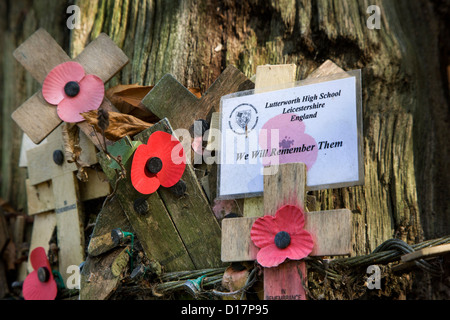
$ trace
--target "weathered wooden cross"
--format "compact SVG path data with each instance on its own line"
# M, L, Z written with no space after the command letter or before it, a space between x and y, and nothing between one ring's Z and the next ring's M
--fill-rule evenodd
M332 256L349 254L351 249L351 211L347 209L339 209L327 211L305 213L305 229L313 236L314 246L311 256ZM276 210L285 205L291 205L302 206L305 211L306 173L306 166L301 163L279 165L277 174L264 176L264 212L268 215L275 215ZM264 293L265 299L284 299L288 300L297 299L302 300L306 298L303 282L306 284L306 269L304 261L287 261L277 267L269 268L264 268ZM222 220L222 261L229 262L250 261L255 260L259 249L252 242L250 236L251 227L258 217L245 217L241 218L231 218ZM303 272L301 277L299 271Z
M257 218L264 215L274 215L281 206L289 204L303 207L305 212L306 172L306 166L300 163L279 165L275 174L264 176L264 196L250 200L246 199L243 218L226 219L222 220L222 261L227 262L232 262L256 260L256 255L259 249L251 242L250 231ZM332 256L349 254L351 250L351 211L347 209L305 213L306 222L305 229L311 233L315 242L311 256ZM264 269L264 293L265 299L306 299L303 283L306 284L306 264L302 261L286 261L277 267ZM263 66L257 71L256 90L267 87L271 79L279 84L294 82L295 72L295 65L287 65L283 66ZM336 73L342 69L327 61L315 75L323 75L325 70L331 70Z
M50 35L43 29L39 29L14 51L14 56L33 77L41 84L42 84L50 71L59 64L72 60ZM128 63L128 58L118 46L105 34L101 34L93 41L73 60L81 64L87 74L93 74L97 76L105 83L108 81ZM62 121L57 114L56 107L47 103L44 99L40 90L26 101L12 114L12 118L34 143L38 144L56 128ZM84 133L91 139L95 146L99 147L100 143L91 126L85 121L77 124ZM107 110L113 110L114 108L107 98L104 98L101 107Z
M58 230L58 242L61 250L60 255L60 269L64 279L67 266L82 263L84 254L83 241L83 230L80 226L81 219L80 199L77 180L73 172L77 169L75 164L70 164L64 161L62 136L60 132L55 134L53 139L47 143L28 152L28 158L30 179L27 181L30 200L45 194L51 196L48 201L29 201L32 214L54 209L56 213L56 219L50 214L45 215L45 219L36 219L49 223L46 235L50 232L52 224L56 223ZM61 47L57 43L44 29L39 29L14 51L14 56L37 81L42 84L50 71L58 65L71 60ZM38 91L18 108L12 115L13 119L30 138L37 145L63 122L57 114L56 107L47 103L43 98L42 92ZM86 73L98 76L104 83L108 81L128 63L128 58L114 43L107 35L101 34L98 38L89 44L82 53L73 60L81 64ZM89 166L97 162L94 146L85 142L81 156ZM100 147L100 143L91 126L84 121L76 124L95 146ZM115 110L108 99L104 98L101 106L106 110ZM51 188L43 186L42 182L50 180L52 184ZM56 164L54 160L58 158L63 162ZM36 228L43 224L37 223ZM94 186L94 192L99 190Z
M76 163L68 163L64 158L64 143L60 126L48 137L48 141L32 149L27 152L29 178L27 183L29 210L29 215L47 213L37 219L34 233L42 232L44 233L36 236L46 237L51 236L55 224L57 229L57 237L59 252L59 270L65 282L67 278L67 267L71 265L78 265L84 261L84 235L82 201L106 196L110 191L110 185L102 181L100 175L104 174L91 171L88 182L79 182L74 172L78 170ZM88 164L97 164L96 151L94 144L80 131L80 146L84 149L81 155L82 161ZM39 240L35 239L31 246L39 246ZM48 214L49 211L54 211L54 218ZM44 246L48 247L48 239Z

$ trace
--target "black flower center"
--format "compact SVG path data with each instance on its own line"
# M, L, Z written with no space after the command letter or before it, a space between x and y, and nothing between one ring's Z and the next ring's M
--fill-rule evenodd
M70 97L74 97L79 94L80 88L79 83L75 81L71 81L67 83L66 84L64 88L65 94Z
M49 268L44 267L40 267L37 271L38 278L40 282L44 283L48 281L50 278L50 273L48 269Z
M155 174L161 171L163 164L160 158L156 157L152 157L147 161L146 166L147 170L151 173Z
M275 244L279 249L283 249L290 245L291 239L290 234L284 231L280 231L275 235L275 239L274 240Z

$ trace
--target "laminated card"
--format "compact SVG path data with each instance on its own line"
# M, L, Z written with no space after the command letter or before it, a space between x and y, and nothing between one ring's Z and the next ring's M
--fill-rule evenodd
M225 96L221 98L220 139L218 177L218 198L241 198L261 195L263 191L263 176L267 174L275 174L279 164L305 162L308 171L307 178L307 190L314 190L362 185L364 177L362 140L361 80L360 69L326 77L306 80L279 87L245 91Z

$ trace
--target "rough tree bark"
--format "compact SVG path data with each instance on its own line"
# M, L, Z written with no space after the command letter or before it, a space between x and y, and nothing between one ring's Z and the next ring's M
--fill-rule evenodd
M364 186L315 192L316 209L325 210L347 207L353 211L354 255L367 254L383 241L396 236L411 243L450 234L450 210L448 183L450 176L448 139L449 135L448 60L447 29L439 27L449 9L449 5L443 1L356 1L326 0L238 1L94 0L75 0L81 11L81 28L73 30L68 44L68 31L64 27L66 2L15 0L0 4L1 15L8 17L0 22L0 34L4 44L0 56L3 62L2 115L2 196L20 204L24 173L9 170L17 163L21 132L11 123L9 115L37 86L13 60L10 52L38 26L45 26L59 43L64 43L73 57L101 32L107 33L129 56L130 62L109 85L136 83L147 85L155 84L165 73L170 73L187 87L208 88L226 66L232 64L251 78L259 64L296 63L298 79L304 78L328 58L346 70L362 69L363 87L364 146L366 182ZM368 6L374 4L381 8L381 28L372 30L366 27Z

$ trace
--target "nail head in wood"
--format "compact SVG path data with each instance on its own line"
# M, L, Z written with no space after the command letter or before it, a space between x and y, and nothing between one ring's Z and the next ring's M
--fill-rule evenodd
M60 166L63 164L64 160L64 153L60 150L55 150L53 153L53 159L54 163Z
M136 213L142 215L146 214L149 210L149 206L147 201L143 198L139 198L135 200L133 204L133 207Z
M175 185L169 188L170 191L174 194L178 196L183 196L185 193L187 189L186 183L182 180L179 180Z

